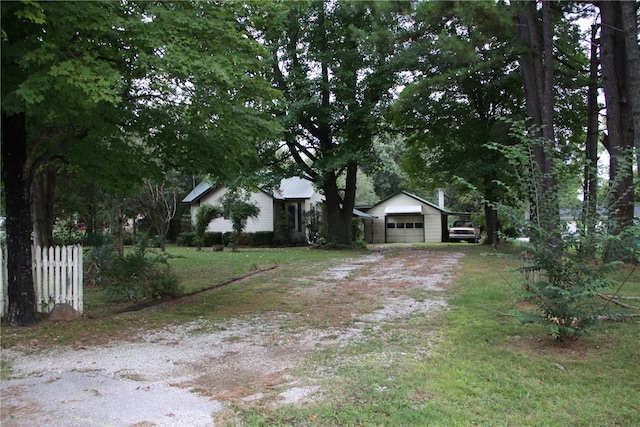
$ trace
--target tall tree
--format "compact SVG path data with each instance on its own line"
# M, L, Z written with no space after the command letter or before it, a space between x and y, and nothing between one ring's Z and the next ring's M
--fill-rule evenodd
M500 119L504 117L518 117L523 102L522 85L517 66L517 57L511 42L513 38L510 10L502 4L458 2L424 2L418 8L416 16L416 37L407 53L413 57L406 60L418 78L402 92L394 110L394 123L406 132L407 148L403 164L413 184L431 190L455 185L461 194L469 192L468 185L476 188L485 200L484 207L488 243L496 243L499 219L494 205L508 197L498 183L510 180L510 167L497 151L488 148L487 143L511 144L507 126Z
M612 222L612 234L618 234L631 224L633 219L633 160L634 138L640 134L634 127L638 119L634 119L634 114L639 114L638 105L640 94L638 64L632 61L638 61L637 18L635 24L629 23L628 8L623 6L624 1L598 2L601 14L601 59L602 79L606 105L607 131L604 141L610 157L610 188L608 204L611 216L617 219ZM625 37L624 28L629 30L631 37Z
M161 176L163 169L181 169L226 177L258 164L255 143L272 137L279 128L266 111L279 96L265 78L261 59L267 57L262 47L248 36L249 28L241 24L247 8L238 3L188 2L87 2L80 8L73 2L26 2L2 2L2 114L9 126L3 126L3 162L6 166L11 159L21 160L21 175L3 174L6 194L23 194L23 197L7 197L8 225L13 226L30 209L14 204L32 201L31 185L36 183L38 202L49 203L55 179L49 179L51 168L64 167L73 170L87 181L96 180L106 186L126 188L143 177ZM30 257L19 253L19 247L30 245L30 234L16 225L8 242L8 251L20 256L10 263L10 288L27 286L27 277L19 284L13 272L30 270ZM31 324L30 318L18 319L14 314L27 309L9 309L15 324ZM27 307L33 304L27 297L14 303ZM33 211L47 215L53 210L46 208ZM26 125L8 129L16 120ZM54 219L38 217L38 222ZM25 149L25 154L13 152Z
M625 41L626 65L628 79L628 99L632 125L633 125L633 139L635 142L636 155L637 177L640 181L640 48L638 44L638 32L639 13L640 3L629 1L622 1L620 5L621 11L622 29L624 33Z
M559 248L559 226L560 222L555 165L557 148L554 121L554 94L553 90L554 74L553 39L553 26L550 1L542 1L541 14L538 10L536 1L519 1L514 4L517 9L517 19L518 37L522 47L520 58L520 68L523 76L526 99L526 112L529 120L528 124L531 128L533 133L532 161L538 178L534 180L533 194L530 195L534 207L533 214L538 226L534 228L540 242L549 242L549 248Z
M406 175L401 168L400 165L405 149L405 141L402 135L385 132L377 135L374 139L373 151L375 158L375 162L363 165L364 172L372 178L375 192L379 199L385 198L405 188L407 180Z
M402 9L411 5L407 3L381 2L336 2L314 1L291 3L283 15L283 26L281 30L265 29L264 38L271 49L275 82L282 91L287 101L284 113L286 150L301 171L321 188L325 197L325 209L329 242L351 244L351 226L356 190L358 164L366 163L371 153L372 139L377 130L382 109L391 99L390 90L397 82L393 62L400 47L397 36L401 26ZM344 188L340 188L336 179L345 174Z

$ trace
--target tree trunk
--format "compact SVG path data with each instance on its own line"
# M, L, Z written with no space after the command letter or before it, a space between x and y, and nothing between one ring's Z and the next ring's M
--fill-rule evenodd
M556 179L553 169L553 157L555 150L555 141L553 107L553 52L552 39L553 31L549 1L543 1L542 12L542 36L538 27L539 23L536 7L537 2L527 1L520 1L516 4L520 9L517 16L518 34L524 50L519 57L523 77L526 100L526 110L535 139L532 148L533 162L537 170L533 170L535 191L532 197L535 208L534 213L539 233L533 235L546 240L541 244L547 244L553 248L559 248L559 212Z
M32 229L30 195L30 185L26 171L26 113L19 113L8 116L6 112L2 110L2 161L3 167L2 174L4 186L6 205L7 253L8 281L8 300L9 304L7 316L8 323L13 326L31 326L37 323L35 296L32 269L31 233Z
M328 244L351 245L351 228L353 207L347 213L347 206L343 203L343 199L339 193L336 182L335 174L329 173L325 178L323 185L323 189L325 196L325 206L327 226L327 240Z
M640 50L638 46L638 3L631 1L621 1L622 24L625 40L625 48L627 59L626 63L627 71L627 85L629 105L633 130L633 139L636 150L637 178L640 179Z
M622 30L622 19L621 2L603 1L598 4L601 12L602 27L601 34L601 50L602 78L607 110L607 137L605 146L609 152L610 158L610 188L608 204L611 230L611 234L617 235L633 222L633 171L632 167L633 129L629 105L629 76L627 72L627 59L624 34Z
M485 244L494 246L499 243L498 232L498 228L499 228L497 211L489 204L485 203L484 207L486 223L486 227L487 239Z
M54 246L53 236L54 214L55 191L57 172L54 167L47 167L35 174L32 189L33 222L34 236L34 243L41 247L49 247Z

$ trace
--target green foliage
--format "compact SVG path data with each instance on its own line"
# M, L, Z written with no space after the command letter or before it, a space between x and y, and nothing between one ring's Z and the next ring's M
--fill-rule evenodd
M364 239L364 224L362 219L358 218L353 220L352 225L352 233L353 243L355 247L366 247L366 243Z
M267 246L273 246L275 239L275 233L270 231L259 232L249 233L248 237L249 245L254 247Z
M264 29L263 38L271 49L275 82L286 98L282 123L286 131L287 159L325 191L327 219L327 236L344 244L350 244L349 232L356 192L357 165L370 163L374 157L372 151L373 137L382 125L382 112L393 100L393 89L398 82L401 65L397 63L397 54L404 48L402 30L406 12L412 7L409 2L285 2L286 7L277 26ZM342 187L335 182L344 171L346 186Z
M199 250L205 243L205 232L207 227L211 221L224 215L220 207L205 204L200 207L196 213L195 236L193 239L193 242Z
M225 218L231 220L233 231L232 240L229 242L234 252L238 247L241 235L245 228L248 218L253 217L257 217L260 212L260 208L255 204L249 201L249 193L244 193L238 189L229 189L222 198L221 202L222 210Z
M406 150L405 139L402 135L394 135L386 133L382 133L374 138L373 151L376 161L366 164L362 166L366 174L370 176L373 183L375 192L378 197L377 201L406 188L407 177L400 165L402 157Z
M200 246L209 247L214 245L218 245L223 243L223 234L220 232L205 232L200 242ZM195 232L185 232L179 234L176 243L181 246L191 246L189 247L197 246L198 240Z
M531 238L530 242L524 245L524 265L521 270L523 290L520 298L533 304L538 310L523 310L520 314L523 321L529 323L534 322L544 324L552 336L561 341L576 339L584 335L596 323L598 316L607 314L598 303L597 293L606 288L613 288L614 283L608 278L623 260L610 258L608 254L612 246L625 246L623 253L638 253L636 242L627 230L624 235L613 235L612 218L607 219L593 213L588 213L585 204L583 215L575 215L576 232L568 232L567 225L559 221L558 205L554 195L545 186L548 175L542 174L532 158L534 144L548 150L548 145L534 136L536 132L529 132L522 123L513 123L513 132L520 141L520 146L499 148L514 169L519 172L512 182L517 183L513 191L525 195L526 200L531 200L532 220L525 225ZM513 207L497 207L503 215L518 224L516 218L521 214L521 210ZM550 174L555 178L559 177L563 164L559 162L552 165Z
M100 278L99 282L107 297L115 299L130 299L137 300L160 299L164 297L173 297L182 295L183 290L176 275L171 271L168 261L170 255L164 252L157 254L150 251L147 246L148 241L142 240L136 248L126 254L124 258L112 257L106 268L101 269L99 274Z
M235 233L233 232L224 232L222 235L222 241L224 246L230 246L233 242L235 238Z
M180 246L195 246L194 241L196 237L196 233L194 232L183 232L178 235L176 239L176 244Z
M223 233L219 232L205 232L204 237L204 241L203 245L207 247L210 247L214 245L219 245L223 243Z
M539 245L527 245L525 253L527 262L532 264L523 266L523 287L522 300L530 302L539 308L538 312L521 311L520 316L525 323L540 323L546 326L551 336L561 341L576 339L584 335L596 323L598 315L603 315L602 308L596 294L604 289L613 287L614 283L608 278L620 263L618 262L603 263L597 258L590 256L584 256L587 252L565 250L559 258L556 252Z
M66 219L57 219L54 224L53 233L54 245L68 245L81 243L85 236L78 228L75 221L71 218Z
M114 252L116 248L112 235L108 233L96 233L88 235L85 242L90 248L84 253L84 261L86 276L89 283L96 286L100 285L103 277L101 272L107 269L113 257Z

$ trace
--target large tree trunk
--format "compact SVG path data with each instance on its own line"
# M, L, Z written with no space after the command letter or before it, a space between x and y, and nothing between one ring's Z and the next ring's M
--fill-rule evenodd
M537 233L533 233L538 239L543 238L550 247L559 249L559 212L556 179L553 168L553 158L555 150L555 141L553 107L553 50L552 41L553 31L549 1L543 1L542 12L542 36L538 27L539 21L535 1L518 1L519 12L517 16L518 34L524 50L520 57L520 64L523 77L526 100L526 111L529 118L529 124L533 126L535 141L532 147L533 161L537 170L533 171L535 188L532 200L535 208L533 213L537 222Z
M351 229L355 192L350 202L344 199L341 195L337 186L335 174L329 173L325 178L323 184L323 191L325 195L325 206L327 226L327 240L328 244L351 245ZM349 180L353 181L353 185L355 185L355 175L351 178L348 172L347 177L347 188Z
M9 304L7 316L8 323L13 326L31 326L37 323L35 296L32 269L31 233L32 229L29 179L26 170L26 113L20 113L9 115L2 110L2 174L4 186L6 205L7 250L8 284L8 300Z
M484 208L486 223L486 227L487 239L485 244L494 246L499 243L498 231L499 227L498 218L498 213L489 203L485 203Z
M627 85L629 105L633 130L633 138L636 151L637 177L640 181L640 50L638 44L638 3L631 1L621 1L621 17L625 40L625 50L627 58L626 64L627 70Z
M610 156L610 187L608 205L611 224L611 234L618 234L631 224L633 219L633 171L632 162L633 138L634 134L629 103L629 80L627 51L624 34L622 30L622 13L621 2L613 1L605 1L598 3L601 13L602 26L601 33L601 57L603 86L607 110L607 136L604 141ZM638 49L637 40L632 48Z

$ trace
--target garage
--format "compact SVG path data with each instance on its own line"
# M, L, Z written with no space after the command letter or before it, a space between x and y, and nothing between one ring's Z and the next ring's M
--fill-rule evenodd
M363 210L372 217L364 223L364 235L366 243L404 243L427 242L442 242L448 239L447 216L452 213L413 194L401 190L374 205Z
M424 242L424 218L421 205L410 205L406 206L387 206L385 209L386 233L386 241L389 243L403 243Z

